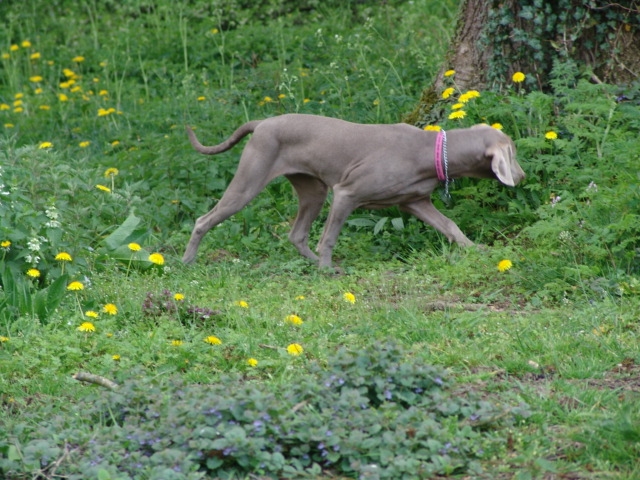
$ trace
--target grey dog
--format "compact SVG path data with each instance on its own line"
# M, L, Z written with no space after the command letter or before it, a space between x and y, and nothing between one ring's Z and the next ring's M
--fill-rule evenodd
M455 224L432 205L431 195L441 180L448 181L459 177L496 178L506 186L515 186L526 176L515 157L516 149L512 140L499 130L485 125L447 131L443 138L443 132L426 131L407 124L358 124L327 117L299 114L286 114L272 118L247 122L236 130L227 140L216 146L202 146L189 126L187 130L191 144L200 153L213 155L229 150L248 134L254 133L243 152L235 175L221 199L213 209L197 219L182 261L188 264L194 260L200 243L206 232L240 210L259 194L272 179L283 175L291 182L299 198L299 210L288 238L303 256L318 262L320 267L332 267L332 252L343 224L355 208L376 209L397 206L438 230L451 241L463 246L474 245ZM333 200L323 233L317 247L318 256L308 246L310 226L320 213L330 187L333 191Z

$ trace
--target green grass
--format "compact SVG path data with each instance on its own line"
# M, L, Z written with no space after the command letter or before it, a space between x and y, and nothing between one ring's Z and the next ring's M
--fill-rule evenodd
M484 473L448 472L452 478L640 478L638 415L639 312L637 183L631 173L638 160L638 105L613 101L618 87L592 86L574 79L569 88L548 94L517 89L496 93L482 91L462 124L500 121L516 141L528 181L514 190L486 181L456 181L451 204L437 203L473 239L489 246L464 250L448 244L439 234L395 210L355 212L342 232L334 254L343 274L327 274L301 258L285 238L297 208L287 182L276 181L240 213L207 234L195 266L179 263L195 218L216 203L234 172L240 148L211 159L191 151L181 125L196 125L204 143L217 143L245 120L296 111L337 117L360 122L398 122L409 112L440 66L453 26L457 3L422 1L378 4L329 2L306 11L307 3L268 2L236 8L230 2L216 10L207 2L108 3L38 2L0 4L6 27L0 35L0 152L0 338L0 463L29 457L24 448L39 439L37 427L54 416L90 435L94 426L81 412L100 387L78 383L71 376L81 370L123 382L142 374L171 397L174 384L211 385L237 375L229 390L262 385L285 392L308 376L312 362L327 366L342 346L354 352L394 340L406 349L407 360L444 367L453 377L452 394L460 398L478 396L509 411L526 403L530 416L515 416L485 427L476 446ZM53 478L51 466L12 472L0 470L11 478ZM191 305L214 311L208 319L183 313ZM144 304L150 293L164 300L152 315ZM147 260L151 252L160 252L166 261L161 267ZM62 288L72 281L82 281L84 289L73 293ZM291 343L304 347L299 357L286 352ZM84 320L95 324L93 333L77 330ZM63 264L53 257L67 251L74 260ZM313 242L320 236L323 217L312 229ZM505 258L514 266L501 273L496 267ZM102 311L107 302L118 306L115 316ZM555 143L543 138L549 130L560 132ZM301 326L285 321L289 314L301 317ZM132 241L143 247L137 254L127 247ZM220 339L220 346L204 342L210 335ZM41 273L37 279L25 274L34 267ZM118 168L117 175L104 177L107 168ZM355 304L344 300L347 291L356 297ZM139 478L161 478L144 471Z

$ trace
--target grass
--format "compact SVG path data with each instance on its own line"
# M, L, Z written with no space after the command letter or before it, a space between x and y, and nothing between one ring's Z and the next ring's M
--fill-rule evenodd
M640 477L638 415L638 289L633 179L613 176L611 165L633 165L638 119L632 105L610 103L610 92L572 84L573 101L610 116L553 115L551 95L523 93L524 87L501 93L484 92L467 116L470 123L490 111L516 139L528 183L514 191L485 181L454 184L452 205L438 204L485 248L458 249L428 228L394 210L353 213L334 252L343 274L326 274L299 257L285 237L296 209L287 183L277 180L247 208L205 236L197 263L186 268L179 260L195 218L216 202L236 169L238 149L210 160L189 151L181 124L196 125L204 142L215 143L245 120L296 111L338 117L361 122L397 122L410 110L441 64L458 3L418 1L344 5L330 2L311 10L284 2L215 10L207 2L104 5L94 2L78 10L65 3L0 4L7 28L0 36L3 69L0 73L1 166L0 233L2 268L0 310L0 463L27 457L24 447L38 439L36 427L52 416L74 420L100 387L75 382L71 375L82 370L122 382L142 373L169 391L174 383L209 385L239 375L239 385L267 385L284 392L307 376L310 363L328 364L341 346L356 351L393 340L407 348L407 358L447 368L454 380L453 393L461 398L476 396L509 409L525 403L531 415L486 428L480 459L484 473L451 472L450 477L497 478L635 478ZM10 478L53 478L51 469L42 465L18 473L0 465ZM60 252L69 252L74 260L63 263L53 259ZM548 130L561 132L555 144L543 138ZM164 266L148 261L153 252L163 254ZM65 290L71 281L82 281L83 291ZM496 265L506 258L514 265L501 273ZM294 357L286 349L296 343L305 351ZM509 120L526 126L527 133L518 133ZM102 310L107 303L118 307L114 316ZM96 331L77 330L87 320ZM81 428L90 433L94 427L88 418ZM302 319L298 326L286 319L292 314ZM28 269L38 269L40 277L27 277ZM322 224L311 230L316 241ZM204 341L214 335L221 343Z

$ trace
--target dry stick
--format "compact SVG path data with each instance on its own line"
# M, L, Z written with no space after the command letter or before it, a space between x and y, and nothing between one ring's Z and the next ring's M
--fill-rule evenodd
M83 382L96 384L112 390L118 389L119 385L112 381L101 376L84 372L79 372L71 377L77 380Z

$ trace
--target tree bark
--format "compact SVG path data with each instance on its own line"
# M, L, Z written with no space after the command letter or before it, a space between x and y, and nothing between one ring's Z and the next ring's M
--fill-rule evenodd
M591 0L587 2L580 0L462 0L455 33L444 63L431 85L424 90L418 107L404 120L412 124L436 122L442 118L443 111L438 110L438 101L444 86L444 72L455 69L455 85L461 91L491 89L499 89L510 82L513 74L518 71L525 73L532 88L547 90L555 62L575 62L583 72L591 72L592 81L619 84L628 84L640 80L640 0L613 2L606 0Z

